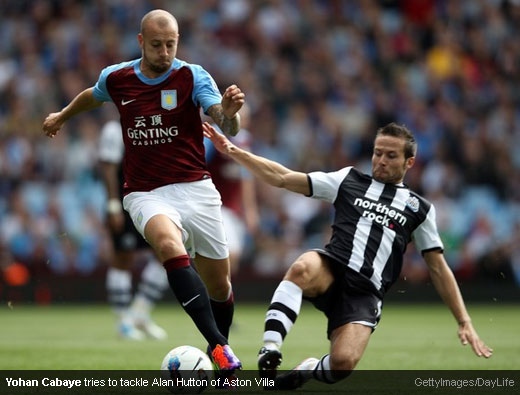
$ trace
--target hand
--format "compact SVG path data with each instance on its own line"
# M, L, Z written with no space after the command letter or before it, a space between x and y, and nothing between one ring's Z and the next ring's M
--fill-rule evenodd
M43 124L43 130L48 137L53 138L58 132L61 128L64 122L61 118L61 113L59 112L57 113L52 113L47 116Z
M467 321L459 324L458 335L461 341L462 345L470 344L475 354L480 357L481 356L488 358L492 356L493 350L486 345L479 337L472 325L471 321Z
M245 94L235 85L230 85L226 90L223 95L221 104L225 117L231 120L235 115L241 108L245 101Z
M211 140L217 150L218 151L225 154L230 154L234 147L236 148L224 135L216 131L208 122L204 122L202 126L203 126L203 131L205 136Z

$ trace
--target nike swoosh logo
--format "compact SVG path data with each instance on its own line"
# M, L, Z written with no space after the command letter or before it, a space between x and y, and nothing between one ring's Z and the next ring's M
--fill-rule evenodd
M130 99L132 100L124 101L126 100L121 100L121 105L123 105L123 106L128 104L134 101L136 101L136 99Z
M194 300L201 295L199 294L197 294L197 295L186 302L182 302L182 306L185 307Z

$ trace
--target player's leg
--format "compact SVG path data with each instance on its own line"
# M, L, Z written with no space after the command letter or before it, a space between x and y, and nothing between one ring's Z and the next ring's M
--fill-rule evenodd
M356 323L347 323L333 330L330 337L331 345L329 354L324 355L321 359L313 358L308 358L301 363L295 368L289 372L276 378L275 383L275 388L281 390L292 390L300 387L311 379L315 379L319 381L331 384L343 379L349 376L361 358L365 350L372 332L371 327Z
M134 320L136 327L143 331L148 337L159 340L166 339L167 335L166 331L155 323L151 317L151 313L157 302L161 299L165 289L169 286L165 270L155 257L150 257L143 270L141 276L137 291L130 307L130 312Z
M228 243L230 267L231 276L235 275L238 271L241 257L245 242L246 236L246 227L242 219L229 208L222 205L222 220L224 225L224 229Z
M212 259L196 254L194 261L195 261L197 269L208 290L211 306L217 326L220 332L227 338L229 337L229 330L232 323L234 311L234 298L231 286L229 267L229 258L219 259ZM216 357L215 352L209 344L207 354L218 364L217 358L222 358L220 355ZM216 388L231 388L224 384L218 384ZM218 381L219 383L225 378L217 374Z
M211 301L212 310L219 330L224 336L228 337L234 311L234 299L232 290L230 268L228 240L225 230L221 207L220 195L211 180L209 179L190 184L189 194L193 197L189 210L192 214L184 218L183 224L192 237L192 246L197 268L207 288Z
M134 259L134 254L130 251L119 250L117 241L113 244L116 250L111 265L108 267L106 277L106 288L108 301L116 315L117 319L117 330L120 336L125 339L136 340L140 340L144 339L144 334L139 330L135 326L131 315L129 309L132 297L132 281L131 266Z
M188 243L199 272L208 290L211 301L211 306L216 323L221 333L227 337L229 333L229 328L232 322L234 307L234 299L232 290L230 274L229 253L227 242L222 220L220 195L210 179L189 184L186 191L191 198L188 211L191 214L183 216L183 225L190 235L191 243ZM226 346L229 352L228 358L231 364L241 366L240 361L233 354L230 348ZM215 362L220 364L219 360L226 362L218 354L219 350L213 350L212 355Z
M324 258L315 251L309 251L300 256L291 266L275 291L266 315L263 339L264 344L259 353L258 364L261 376L270 378L274 378L276 374L276 368L281 364L281 354L280 349L286 336L293 326L300 311L303 296L312 297L325 293L334 282L334 278Z
M219 331L227 338L229 337L229 329L232 323L234 311L234 298L231 285L230 274L230 263L228 258L220 259L212 259L196 254L195 259L196 266L199 273L207 288L209 294L212 311Z
M328 321L328 336L331 342L330 354L325 355L321 359L309 358L290 372L277 378L274 385L280 389L295 389L311 378L324 382L333 383L347 377L356 366L364 352L369 340L370 335L378 323L381 315L382 301L379 296L367 292L359 286L360 277L354 272L350 272L340 263L329 258L325 258L335 279L332 287L324 294L310 299L316 307L327 315Z
M172 290L184 309L190 316L202 334L213 348L220 344L228 344L225 338L218 330L212 313L207 291L199 275L190 264L190 259L183 245L181 231L168 216L159 214L152 217L146 224L144 232L146 238L166 270L169 283Z
M150 251L149 246L141 235L136 230L128 213L124 212L120 217L122 222L116 230L110 226L112 239L116 253L114 264L116 270L109 268L107 275L107 289L109 297L113 292L110 290L114 289L117 297L118 287L121 288L121 279L119 285L114 283L113 277L117 279L124 276L117 271L123 270L126 277L124 286L126 302L123 321L124 325L120 325L120 330L130 333L124 337L136 336L143 339L143 333L152 338L161 339L166 337L166 332L152 321L150 313L157 301L168 286L166 275L162 266L156 259L151 259L142 272L138 289L131 303L131 270L136 258L137 253Z
M228 345L226 337L219 332L213 315L207 290L200 276L190 264L190 260L182 243L182 235L180 230L166 215L156 215L149 220L145 228L145 236L166 269L169 283L176 296L184 309L190 316L199 330L211 347L213 359L221 370L233 370L241 368L241 363Z
M213 347L227 343L225 337L219 332L212 314L207 291L199 275L191 265L189 257L183 243L189 236L186 230L182 227L180 214L175 204L182 204L186 201L185 194L179 195L182 191L178 185L169 185L150 192L134 192L126 195L123 201L123 206L129 213L137 230L146 239L153 249L157 257L166 270L169 284L174 293L184 309L190 316L202 334Z
M121 223L114 224L108 220L109 229L114 249L114 255L107 270L106 279L106 288L108 300L117 318L117 329L119 336L125 339L136 340L140 340L144 339L144 335L140 330L135 327L133 318L129 308L132 297L132 278L131 269L135 260L135 255L134 251L141 236L137 234L133 228L131 220L127 216L120 215Z

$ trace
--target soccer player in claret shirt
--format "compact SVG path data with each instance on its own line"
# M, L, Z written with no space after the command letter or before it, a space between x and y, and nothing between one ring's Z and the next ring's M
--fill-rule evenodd
M212 140L216 148L247 168L256 176L269 184L334 204L335 212L331 241L325 248L306 252L293 263L275 291L266 315L264 337L264 345L259 351L258 364L261 376L274 378L282 359L280 347L299 314L302 298L308 299L327 316L330 352L319 359L310 357L291 371L275 378L275 388L285 390L296 389L312 378L327 383L333 383L347 377L359 361L380 318L384 295L399 276L406 247L412 239L426 261L434 286L457 320L459 337L463 345L470 344L476 355L489 358L493 351L482 342L473 327L454 276L443 256L443 246L437 231L434 205L409 189L403 182L406 171L414 165L417 145L411 132L404 127L391 123L377 131L372 158L372 177L350 166L331 173L317 172L306 174L290 170L277 163L242 150L231 143L208 124L204 124L205 135Z
M192 319L211 347L213 359L221 370L234 371L242 366L228 344L227 337L233 314L232 293L227 245L221 219L219 194L213 184L205 163L202 125L199 111L200 106L226 134L234 135L240 130L240 120L237 113L244 103L244 95L236 85L230 85L221 96L213 79L201 66L190 64L175 58L179 36L177 20L169 13L162 10L154 10L145 15L141 22L141 30L137 37L142 53L142 58L107 67L101 73L95 86L84 90L59 112L49 114L43 125L44 133L53 138L67 120L78 113L99 107L103 102L112 101L119 111L125 146L123 165L125 180L123 206L129 213L137 229L150 245L166 270L170 286L182 306ZM199 273L190 266L190 255L194 260ZM213 310L210 298L215 301Z

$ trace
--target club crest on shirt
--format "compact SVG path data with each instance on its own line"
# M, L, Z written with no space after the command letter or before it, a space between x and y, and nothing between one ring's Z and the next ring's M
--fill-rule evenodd
M416 197L412 196L411 196L407 199L406 204L406 206L410 208L413 212L418 212L419 210L419 201Z
M161 90L161 107L167 110L171 110L177 107L177 91L175 90Z

